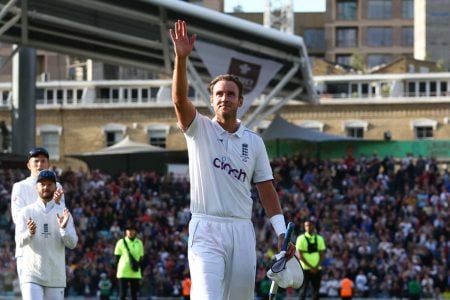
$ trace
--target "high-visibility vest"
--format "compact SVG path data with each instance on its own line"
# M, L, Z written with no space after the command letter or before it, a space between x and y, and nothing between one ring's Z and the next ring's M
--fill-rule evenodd
M190 294L191 283L191 279L189 278L187 278L182 281L182 295L185 296L189 296Z
M341 297L351 297L352 295L352 289L353 283L350 279L346 278L344 278L341 282L341 292L340 290Z

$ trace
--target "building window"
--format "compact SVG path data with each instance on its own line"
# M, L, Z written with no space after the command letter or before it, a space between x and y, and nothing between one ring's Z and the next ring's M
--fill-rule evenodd
M368 46L377 47L381 47L392 46L392 28L386 27L369 27L367 30L367 44Z
M336 56L336 63L340 65L347 66L351 66L352 64L352 55L348 54L339 54L337 55Z
M367 57L367 64L369 68L370 68L388 63L391 61L391 55L389 54L369 54Z
M415 127L415 135L416 139L429 139L433 138L433 128L430 126L419 126Z
M361 127L350 127L346 128L346 135L349 137L360 138L364 138L364 129Z
M433 137L434 132L437 128L438 123L436 120L428 119L416 119L411 122L411 126L414 131L416 140L417 139L432 139Z
M125 137L126 131L126 125L113 123L110 123L101 128L105 137L105 142L107 147L111 146L121 141Z
M368 9L367 7L368 15L368 19L391 19L392 17L392 1L390 0L368 0Z
M360 138L364 138L364 132L367 131L368 127L368 122L361 120L349 120L345 122L344 121L344 126L346 134L349 137Z
M155 146L163 148L166 148L167 136L169 132L170 126L165 124L153 124L147 126L147 132L149 139L149 144Z
M326 49L325 48L325 36L324 29L313 29L309 28L311 29L305 29L304 32L303 37L305 41L305 43L309 49L322 50Z
M108 147L113 145L119 142L123 139L124 136L123 136L122 132L116 131L105 131L106 142L106 146Z
M299 126L303 128L307 128L307 129L316 131L321 132L323 132L324 124L323 122L312 120L308 120L306 121L302 121L298 123Z
M355 28L337 28L336 31L336 46L339 47L356 47L357 45L357 29Z
M50 159L54 160L58 160L60 157L60 148L59 150L60 142L60 137L62 133L62 127L55 125L44 125L37 128L38 135L41 136L42 146L47 149L49 153Z
M356 0L339 0L337 3L337 14L336 18L339 20L356 20L357 18L357 4Z
M402 18L410 20L414 18L414 0L403 0L402 3Z
M403 27L402 30L402 46L409 47L413 47L414 45L414 32L413 27Z
M2 92L1 90L1 101L0 105L3 106L9 106L9 105L11 101L12 94L11 91L7 90L3 90Z

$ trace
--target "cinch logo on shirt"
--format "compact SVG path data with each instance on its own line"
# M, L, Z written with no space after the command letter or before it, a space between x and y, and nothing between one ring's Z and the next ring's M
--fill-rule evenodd
M245 181L247 175L244 170L240 169L239 170L232 167L229 163L221 161L220 159L216 158L213 161L213 166L218 169L222 170L226 172L230 175L243 182Z

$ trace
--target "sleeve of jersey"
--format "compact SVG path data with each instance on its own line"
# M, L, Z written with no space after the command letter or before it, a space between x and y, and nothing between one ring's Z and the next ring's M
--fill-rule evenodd
M197 111L196 110L196 114L193 120L189 126L189 127L184 130L182 129L185 136L190 137L192 137L196 135L196 133L198 130L199 125L198 125L201 120L201 119L203 116Z
M20 185L16 184L14 184L12 189L11 198L11 212L12 218L14 223L17 224L19 214L21 209L25 206L23 200L20 196Z
M70 218L65 229L60 228L60 232L65 246L70 249L74 249L76 246L78 241L78 237L77 235L72 217L70 217Z
M255 143L255 171L253 177L253 182L256 183L262 182L270 180L273 180L273 174L268 156L264 143L261 138L257 137Z

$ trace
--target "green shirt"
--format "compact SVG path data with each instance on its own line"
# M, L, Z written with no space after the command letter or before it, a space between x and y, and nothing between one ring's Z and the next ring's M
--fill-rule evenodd
M114 254L115 255L120 257L117 268L117 272L116 274L117 278L138 278L138 279L142 278L141 270L137 271L132 271L129 255L124 243L124 239L120 239L115 245ZM142 241L136 238L132 241L127 237L125 237L127 244L131 254L136 260L140 261L144 254L144 249Z
M326 246L323 237L318 234L311 235L308 233L304 233L297 238L296 243L296 249L302 254L304 258L309 264L313 266L317 266L320 260L320 252L326 251ZM317 251L309 253L308 250L308 239L310 244L315 245L313 244L317 243ZM300 261L301 265L304 270L308 270L310 269L301 259ZM318 269L321 269L321 266L318 266Z
M98 285L100 293L100 296L110 296L111 294L111 292L112 284L110 280L106 278L100 280Z

